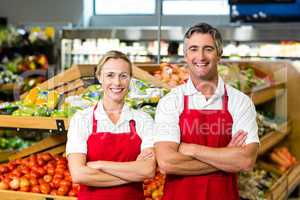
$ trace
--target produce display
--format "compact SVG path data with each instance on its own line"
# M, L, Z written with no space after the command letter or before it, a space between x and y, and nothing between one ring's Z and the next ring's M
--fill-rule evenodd
M282 172L284 172L296 164L297 164L297 160L296 159L289 151L287 147L278 147L274 149L273 150L270 155L270 158L273 163L277 165L275 166Z
M272 82L270 77L260 72L259 71L257 75L255 70L250 66L244 66L240 67L237 65L229 65L219 64L218 69L219 75L223 78L225 82L238 89L246 93L251 92L251 90L258 87L267 86L271 84ZM150 73L157 78L163 82L168 84L171 87L175 87L186 82L189 76L188 70L185 66L181 66L177 64L161 63L159 69Z
M279 175L269 172L266 171L262 169L255 168L253 171L249 172L244 172L240 173L238 180L239 190L239 192L241 199L254 200L264 200L265 198L266 192L269 190L279 177Z
M268 133L272 131L278 130L278 124L280 123L277 123L273 120L260 113L257 113L257 117L258 133L259 137L261 137Z
M33 154L26 158L14 160L9 162L10 163L0 165L0 189L26 192L30 192L46 194L68 196L77 196L79 189L79 184L73 184L70 174L67 167L67 161L65 157L58 155L54 155L47 153L42 153L40 154Z
M164 186L165 180L165 175L164 175L157 171L156 176L152 179L146 179L144 182L143 188L144 190L144 194L145 200L158 200L162 199Z

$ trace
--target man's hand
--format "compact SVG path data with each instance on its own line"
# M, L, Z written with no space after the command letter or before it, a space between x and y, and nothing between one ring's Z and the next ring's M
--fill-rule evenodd
M240 130L231 138L231 139L230 143L226 146L229 147L241 147L245 145L245 143L247 136L247 132Z
M179 147L178 152L184 155L189 156L193 156L195 151L195 144L183 143L181 143Z
M240 130L232 137L232 138L230 142L227 146L228 147L241 147L245 145L245 141L247 137L247 132ZM178 152L182 153L183 155L190 156L194 156L196 150L195 145L196 144L181 143L179 147Z

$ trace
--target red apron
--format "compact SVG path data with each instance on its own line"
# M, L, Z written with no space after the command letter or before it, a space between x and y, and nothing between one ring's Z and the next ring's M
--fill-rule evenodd
M181 141L185 143L191 143L213 147L223 147L227 146L231 139L231 134L233 120L231 115L228 110L228 98L226 88L224 85L223 106L222 110L197 110L188 108L188 96L184 96L184 109L179 118L179 122L181 134ZM218 172L196 176L184 176L168 175L164 191L164 200L239 200L237 179L236 174L220 171Z
M94 113L97 106L95 106L93 113L93 132L89 137L87 143L87 161L97 161L99 160L120 162L135 161L140 152L141 140L137 134L135 128L135 123L132 119L130 122L130 132L128 133L115 134L108 132L97 132L97 122L95 119ZM142 182L136 182L119 186L107 187L91 187L83 185L80 186L80 191L78 195L78 200L140 200L144 199L143 195L143 191Z

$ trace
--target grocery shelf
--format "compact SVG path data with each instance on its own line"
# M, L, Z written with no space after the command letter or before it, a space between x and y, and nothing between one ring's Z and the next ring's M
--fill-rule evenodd
M282 89L285 88L285 83L283 82L279 82L267 87L259 89L260 90L254 91L248 94L251 98L255 105L258 105L266 102L274 98L278 95L278 89Z
M269 200L278 200L287 199L287 198L291 192L292 193L295 188L300 184L300 164L297 164L282 175L275 183L267 194L266 199Z
M11 91L15 88L16 84L12 83L9 83L5 84L0 84L0 90L5 91Z
M46 152L53 153L51 154L56 154L64 152L65 148L65 145L64 145L67 139L66 133L61 135L56 135L50 136L38 142L37 142L30 146L18 152L13 154L8 157L9 160L13 160L25 157L32 154L42 152L40 151Z
M260 139L260 147L258 153L258 155L262 155L263 154L277 144L283 140L288 134L291 130L291 122L286 122L281 125L280 126L277 131L273 131L267 134Z
M43 194L28 192L24 192L9 190L0 190L0 195L2 200L33 200L31 199L38 200L74 200L78 199L76 197L60 196L55 196L51 195Z
M38 129L55 130L62 131L64 131L60 129L63 127L59 127L59 122L63 121L64 130L65 129L69 128L68 127L69 122L67 118L55 118L51 117L25 116L18 116L4 115L0 115L0 127L13 128L19 128Z

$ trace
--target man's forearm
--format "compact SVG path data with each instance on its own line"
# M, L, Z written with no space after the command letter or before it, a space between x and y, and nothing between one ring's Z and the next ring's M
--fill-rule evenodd
M192 151L191 156L199 160L209 164L221 170L230 172L247 171L251 169L255 163L258 145L256 144L251 144L247 147L231 147L215 148L199 145L192 145L193 150Z

